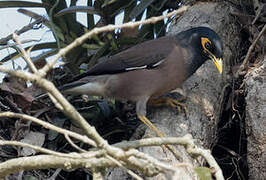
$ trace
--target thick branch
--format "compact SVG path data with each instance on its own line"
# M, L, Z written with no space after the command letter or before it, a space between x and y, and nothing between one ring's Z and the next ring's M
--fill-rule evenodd
M74 159L67 157L67 158L50 155L37 155L39 156L25 157L24 157L8 160L2 163L0 163L0 178L4 178L6 176L10 174L15 173L21 170L45 169L54 168L61 168L69 170L79 168L94 168L113 167L117 166L111 161L105 158L80 159Z

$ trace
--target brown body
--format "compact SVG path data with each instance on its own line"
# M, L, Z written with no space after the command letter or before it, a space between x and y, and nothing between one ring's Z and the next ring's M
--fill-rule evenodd
M139 61L148 61L144 58L157 58L157 57L151 57L151 54L159 54L158 57L161 58L160 56L167 56L167 58L163 60L159 66L151 69L139 69L131 71L114 74L103 75L93 76L88 76L83 78L78 81L91 84L83 84L84 88L79 87L66 90L65 92L68 93L82 94L95 95L114 98L120 100L124 100L137 101L143 98L160 96L177 88L180 87L186 78L184 60L190 57L183 57L188 54L185 49L178 46L172 37L164 37L159 39L155 42L153 42L153 48L149 48L148 52L146 48L150 46L150 41L141 44L122 52L115 57L119 60L126 57L130 58L131 56L135 57L134 53L135 54L142 54L143 59L136 59ZM140 66L142 63L136 65ZM116 62L116 59L112 60ZM178 54L175 52L179 52Z
M180 54L181 58L178 64L176 62L175 64L171 63L171 60L177 60L178 57L172 58L168 61L164 61L160 66L160 68L148 69L143 69L120 74L118 75L111 75L108 79L106 85L106 93L105 93L108 97L112 97L118 99L122 99L126 100L137 101L144 97L153 97L162 95L170 91L175 89L181 85L184 81L186 77L179 75L184 73L184 68L182 59L183 59L181 52ZM143 88L137 88L141 86ZM160 86L157 84L160 83Z

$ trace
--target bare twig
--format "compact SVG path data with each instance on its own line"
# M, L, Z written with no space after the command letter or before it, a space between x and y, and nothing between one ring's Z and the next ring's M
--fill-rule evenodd
M13 146L17 146L30 148L38 152L40 152L56 156L61 157L75 158L75 156L72 153L71 155L69 154L62 153L54 151L44 148L34 145L28 144L29 143L24 143L17 141L10 141L0 140L0 146L4 146L8 145ZM79 158L82 156L80 156L76 157L77 158Z
M13 48L17 46L17 43L8 43L7 45L1 46L0 45L0 50L6 49L7 48L11 48L12 47ZM39 39L26 39L28 40L23 40L22 39L21 44L24 44L34 42L38 42L41 40Z
M59 168L57 169L56 170L53 174L52 176L45 180L55 180L58 175L58 174L63 170Z
M84 153L87 151L77 146L70 138L68 134L64 134L67 141L75 148L79 151Z
M38 71L37 69L31 60L30 55L29 57L29 52L31 48L30 48L28 52L26 52L24 48L23 48L20 40L19 39L17 34L13 33L13 38L18 45L18 47L21 52L24 59L32 72L35 73Z
M211 168L214 168L215 172L214 171L214 176L215 176L217 180L224 180L224 177L221 169L217 163L215 159L211 154L210 150L203 149L199 148L196 148L192 146L191 145L188 149L187 147L187 152L193 155L200 155L207 161Z
M256 44L260 38L266 30L266 23L263 28L258 35L249 48L246 56L235 76L236 76L237 79L241 74L242 76L243 72L247 67L248 61L251 54L251 53L255 47Z
M26 120L31 121L42 126L46 128L57 132L65 135L65 134L74 138L81 141L82 142L90 145L96 147L96 145L94 141L90 140L87 136L83 136L74 132L55 126L47 122L41 120L37 118L24 114L9 112L2 112L1 114L0 112L0 117L7 117L14 118L18 118Z

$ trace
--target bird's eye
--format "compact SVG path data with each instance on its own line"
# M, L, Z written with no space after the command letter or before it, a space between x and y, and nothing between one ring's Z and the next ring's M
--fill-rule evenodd
M211 44L208 42L206 42L205 45L206 49L210 50L211 48Z

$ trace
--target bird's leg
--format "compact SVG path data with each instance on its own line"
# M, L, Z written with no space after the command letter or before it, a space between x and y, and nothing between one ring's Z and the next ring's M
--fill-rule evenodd
M165 134L161 132L158 128L151 123L146 116L142 115L138 115L138 118L146 125L160 137L165 137Z
M152 124L146 116L146 104L149 98L150 97L143 97L141 100L137 101L136 106L136 110L138 118L153 131L160 137L166 137L164 133L162 132L156 127ZM176 151L173 146L169 145L163 145L162 148L165 149L165 146L169 149L178 160L181 160L181 158Z
M180 101L186 100L185 99L185 97L183 97L177 100L169 97L159 97L161 98L152 99L148 102L153 106L160 106L165 105L165 104L170 106L179 112L180 112L182 108L183 109L185 113L185 114L187 118L188 113L188 109L185 104Z
M142 115L138 115L138 118L146 125L152 130L160 137L166 137L164 133L160 131L157 127L152 124L146 116ZM163 144L162 148L163 148L165 152L165 146L169 149L178 160L182 160L181 159L180 155L176 152L175 148L171 145L166 145L164 146Z

